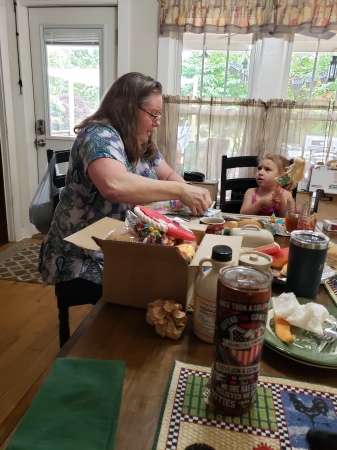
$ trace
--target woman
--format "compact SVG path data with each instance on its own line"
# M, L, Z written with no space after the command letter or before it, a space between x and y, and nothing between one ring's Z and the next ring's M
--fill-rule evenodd
M55 284L57 294L85 292L86 297L98 299L101 295L102 273L102 263L94 254L64 241L64 238L106 216L124 220L126 211L136 204L177 199L190 208L193 214L201 214L211 206L211 199L208 190L189 185L166 163L153 141L153 131L160 123L162 104L162 88L160 83L147 76L135 72L123 75L110 87L96 112L74 128L77 137L72 147L66 179L66 185L61 194L50 229L41 246L39 267L44 285Z

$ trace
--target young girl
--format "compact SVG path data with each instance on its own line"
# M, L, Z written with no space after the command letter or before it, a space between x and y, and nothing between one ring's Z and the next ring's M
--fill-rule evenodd
M284 186L278 184L277 179L285 173L290 163L286 158L278 154L267 154L260 159L256 175L256 180L259 187L248 189L245 194L242 206L240 212L241 214L260 215L269 216L274 214L279 217L285 217L286 211L287 200L292 198L292 194L289 190L295 187L291 184Z

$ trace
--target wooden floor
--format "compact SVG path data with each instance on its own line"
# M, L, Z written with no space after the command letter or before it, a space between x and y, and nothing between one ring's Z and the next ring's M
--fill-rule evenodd
M6 438L9 430L13 428L12 423L15 423L15 418L11 414L14 407L57 355L59 350L58 333L58 315L53 286L48 286L44 288L38 284L0 280L0 449L6 448ZM71 333L76 329L91 309L91 305L77 306L70 309L70 321ZM26 241L41 243L41 238L37 237ZM0 252L12 245L8 244L0 248Z

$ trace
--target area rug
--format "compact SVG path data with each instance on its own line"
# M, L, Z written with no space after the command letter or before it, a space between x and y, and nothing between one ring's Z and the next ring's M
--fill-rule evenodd
M0 252L0 279L5 280L9 280L33 283L41 283L41 276L37 269L39 255L40 245L35 243L18 242L7 249Z
M207 405L204 398L210 375L210 368L206 367L186 364L176 361L169 382L153 448L153 450L183 450L196 443L205 444L216 450L232 449L237 450L308 450L308 445L305 437L308 429L319 429L331 432L337 430L337 389L321 385L305 383L279 378L260 376L259 381L257 399L253 408L247 413L241 416L227 416L217 412Z

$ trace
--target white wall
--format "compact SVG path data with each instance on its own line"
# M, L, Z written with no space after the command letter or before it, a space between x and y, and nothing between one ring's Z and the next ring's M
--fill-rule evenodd
M6 203L9 241L18 241L26 237L30 237L37 232L34 226L30 224L28 214L29 204L38 185L37 172L37 158L35 146L34 121L35 123L30 60L28 22L27 7L60 6L95 6L102 5L106 6L118 4L118 76L130 71L138 71L157 78L157 58L159 3L155 0L44 0L17 0L18 23L20 58L22 71L23 89L21 95L18 83L19 78L17 58L15 20L12 0L0 0L0 87L3 93L0 97L0 134L4 172Z

